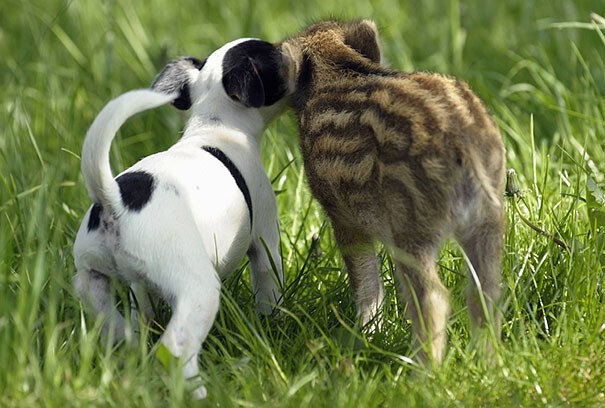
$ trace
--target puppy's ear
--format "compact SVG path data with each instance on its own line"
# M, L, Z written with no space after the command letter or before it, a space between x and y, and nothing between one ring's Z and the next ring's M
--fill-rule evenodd
M192 104L190 94L190 83L192 79L204 66L205 62L193 57L182 57L167 64L154 81L151 86L152 90L163 93L169 93L178 92L179 96L171 103L180 110L186 110L190 108Z
M286 88L286 80L283 73L283 60L281 52L270 43L259 40L248 40L234 46L226 52L223 61L223 73L222 84L227 95L249 107L257 108L274 104L284 95Z
M378 31L374 22L370 20L361 20L361 21L347 25L344 29L344 43L368 59L376 63L381 63L381 54L378 37Z

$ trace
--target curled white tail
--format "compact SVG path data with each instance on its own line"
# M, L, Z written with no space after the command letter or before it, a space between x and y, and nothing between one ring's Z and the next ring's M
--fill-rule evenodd
M88 131L83 145L81 166L85 184L91 199L105 208L111 209L118 214L122 212L123 208L119 187L113 176L110 165L109 158L111 144L119 128L132 116L140 112L161 106L174 100L178 94L164 94L145 89L127 92L109 102L96 117Z

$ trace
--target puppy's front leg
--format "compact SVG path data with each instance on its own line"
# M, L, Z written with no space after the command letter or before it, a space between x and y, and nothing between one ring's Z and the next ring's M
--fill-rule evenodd
M257 311L263 314L271 314L274 309L282 303L282 292L284 280L281 255L279 249L279 227L276 220L272 228L266 228L265 234L255 238L248 252L250 262L252 286L255 293L255 298L257 307Z

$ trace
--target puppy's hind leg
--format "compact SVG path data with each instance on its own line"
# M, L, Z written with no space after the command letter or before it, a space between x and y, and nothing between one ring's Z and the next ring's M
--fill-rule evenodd
M79 296L87 308L91 309L95 317L100 316L104 318L102 329L102 337L107 344L115 344L125 339L136 344L136 340L132 335L131 331L122 315L116 308L114 295L111 292L110 277L91 269L78 271L74 279L74 286Z
M162 280L165 297L170 300L172 308L172 315L160 342L183 364L184 375L187 380L199 375L198 356L203 342L206 338L212 326L219 308L220 298L220 281L217 273L203 248L203 244L200 238L198 247L188 240L190 251L178 253L174 251L174 256L166 256L162 265L164 271ZM204 398L207 393L205 387L200 385L194 392L194 396L198 399Z

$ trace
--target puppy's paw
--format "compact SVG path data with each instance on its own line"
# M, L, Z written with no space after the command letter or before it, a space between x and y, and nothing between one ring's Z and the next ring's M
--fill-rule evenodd
M256 312L262 315L263 315L267 316L272 314L276 306L277 305L266 302L260 302L262 303L257 303L256 308Z
M193 395L196 400L198 400L205 399L207 396L207 391L205 387L203 386L199 386L198 388L193 391Z
M281 312L280 306L282 306L283 300L281 293L277 296L274 291L270 293L263 296L259 295L256 296L256 313L267 316L280 316Z

